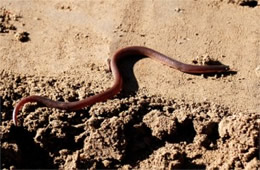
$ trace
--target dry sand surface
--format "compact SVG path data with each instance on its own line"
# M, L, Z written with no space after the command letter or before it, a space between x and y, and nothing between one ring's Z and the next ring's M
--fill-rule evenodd
M1 108L1 169L25 168L66 169L213 169L257 169L260 164L259 157L260 89L260 6L257 0L123 0L93 0L87 1L77 0L0 0L0 86ZM18 126L14 126L12 119L12 110L19 100L30 95L39 95L60 101L77 101L102 92L113 85L113 77L107 66L107 59L121 48L132 45L145 46L156 50L173 58L189 64L200 64L209 61L216 61L230 66L231 71L225 74L209 75L198 75L186 74L163 65L156 61L138 56L130 56L119 63L124 79L124 88L120 93L112 98L77 111L70 111L48 108L38 103L27 103L18 116Z

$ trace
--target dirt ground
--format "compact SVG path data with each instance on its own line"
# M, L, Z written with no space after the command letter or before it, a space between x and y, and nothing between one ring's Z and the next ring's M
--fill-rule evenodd
M1 123L1 169L27 169L31 168L60 169L219 169L257 169L260 165L259 157L260 91L260 6L257 0L140 0L136 1L128 0L121 1L115 0L92 0L88 1L62 0L45 1L39 0L1 0L0 7L0 73ZM69 111L49 108L37 103L27 103L18 116L18 127L12 123L12 112L16 104L24 97L32 95L39 95L60 101L77 101L102 92L113 85L113 77L107 66L107 61L118 49L134 45L149 47L180 61L191 64L200 63L207 59L220 62L230 67L231 71L225 74L209 75L198 75L186 74L163 65L151 59L133 55L119 64L124 78L124 88L119 94L104 102L97 103L78 111Z

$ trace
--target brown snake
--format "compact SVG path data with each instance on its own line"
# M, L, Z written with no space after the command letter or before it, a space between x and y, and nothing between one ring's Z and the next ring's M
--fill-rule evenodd
M41 103L46 106L52 108L56 108L66 110L78 110L83 108L94 104L98 102L104 101L112 97L121 91L123 83L122 77L118 67L119 60L129 56L135 55L139 55L146 56L159 61L164 64L176 69L182 72L195 74L214 73L227 72L229 69L229 67L224 65L210 65L202 66L186 64L179 61L173 59L154 50L149 48L138 46L131 46L118 50L115 54L110 61L110 68L112 72L114 79L114 83L112 87L101 93L87 98L79 101L71 102L66 102L56 101L49 99L45 97L33 95L34 96L29 96L24 98L20 101L18 103L14 109L13 114L13 121L16 126L17 124L17 115L24 105L29 102L36 102Z

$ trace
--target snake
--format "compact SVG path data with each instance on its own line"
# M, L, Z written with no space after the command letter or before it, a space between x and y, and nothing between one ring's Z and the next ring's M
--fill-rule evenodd
M130 46L117 50L115 53L109 60L109 67L111 71L114 78L114 82L111 88L108 89L103 92L86 98L82 100L70 102L55 101L45 97L36 95L29 96L22 99L17 103L13 111L13 116L12 116L14 124L17 126L17 117L18 113L23 107L26 103L31 102L35 102L40 103L50 108L55 108L65 110L74 111L79 110L92 105L98 102L103 102L119 93L122 89L123 85L123 78L118 66L119 65L119 61L130 56L144 56L158 61L165 65L185 73L194 74L220 73L229 72L229 66L223 65L195 65L187 64L183 63L161 53L150 48L145 47L141 46Z

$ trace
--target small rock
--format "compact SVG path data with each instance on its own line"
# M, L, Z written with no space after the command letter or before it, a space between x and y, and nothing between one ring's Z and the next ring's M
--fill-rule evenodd
M176 7L174 10L177 12L181 12L183 10L180 8Z

